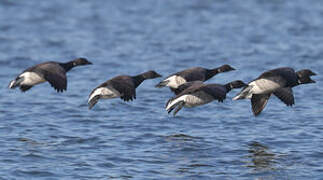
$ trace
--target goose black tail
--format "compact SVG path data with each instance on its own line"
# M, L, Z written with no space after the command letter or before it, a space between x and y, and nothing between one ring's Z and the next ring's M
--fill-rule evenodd
M162 81L156 85L154 86L157 88L161 88L166 86L169 82L170 81Z

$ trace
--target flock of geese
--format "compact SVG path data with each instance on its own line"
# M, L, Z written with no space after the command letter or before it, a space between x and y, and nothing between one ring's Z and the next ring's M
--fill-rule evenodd
M156 85L157 88L168 87L176 94L166 104L166 109L170 114L174 109L174 116L184 107L193 107L209 103L215 99L222 103L226 97L226 94L235 88L244 88L232 100L247 99L251 99L252 110L255 116L259 115L265 107L272 93L288 106L294 105L294 97L292 88L301 84L314 83L316 82L310 78L316 74L308 69L297 71L289 67L283 67L267 71L263 73L258 77L247 84L240 80L233 81L226 84L209 84L203 83L219 73L231 71L235 69L229 65L225 65L212 69L197 67L190 68L170 75ZM24 92L36 85L47 81L57 92L62 92L67 89L67 80L66 73L74 67L84 65L93 64L85 58L78 58L66 63L55 62L53 61L46 62L30 67L25 70L9 83L10 90L18 87ZM136 98L136 88L145 80L161 77L161 75L154 71L148 71L135 76L123 75L117 76L99 85L90 93L88 101L89 110L97 103L99 99L103 99L120 98L125 101L131 101Z

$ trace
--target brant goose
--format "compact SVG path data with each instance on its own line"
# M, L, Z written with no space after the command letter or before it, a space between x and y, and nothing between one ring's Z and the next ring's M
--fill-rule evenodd
M229 65L221 65L223 66L212 69L208 69L200 67L195 67L184 70L173 74L169 76L158 84L157 83L156 87L161 88L166 86L170 87L170 88L176 95L180 93L182 91L178 91L178 86L187 82L196 81L205 81L211 78L217 74L219 73L226 72L230 71L235 69Z
M108 99L120 97L122 100L127 101L131 100L136 99L136 89L144 80L149 79L153 79L162 76L154 71L148 71L146 72L135 76L131 76L123 75L117 76L103 83L97 87L90 93L88 101L89 109L90 109L97 103L99 99L103 98L104 99Z
M300 85L301 84L314 83L316 82L309 77L317 74L308 69L306 69L295 72L294 69L287 67L284 67L275 69L262 73L259 77L252 81L233 98L233 100L245 99L246 98L251 98L252 110L255 116L259 115L266 105L272 93L288 106L292 106L294 103L294 98L293 94L292 87Z
M66 63L61 63L52 61L41 63L26 69L20 74L16 77L16 79L10 82L9 87L11 89L13 89L19 86L21 91L24 92L28 90L34 86L35 85L48 81L54 89L58 92L62 92L67 89L67 82L66 73L74 67L76 66L92 64L93 63L89 62L86 58L78 58Z
M188 87L183 91L179 94L173 98L170 99L166 104L166 109L169 113L176 108L178 108L174 111L173 115L175 116L178 111L182 109L182 107L193 107L201 105L206 104L214 100L218 100L220 102L224 102L222 101L226 98L226 94L231 90L235 88L239 88L247 86L246 84L239 80L238 80L225 84L226 85L216 84L205 84L204 85L202 81L199 81L187 82L190 83Z

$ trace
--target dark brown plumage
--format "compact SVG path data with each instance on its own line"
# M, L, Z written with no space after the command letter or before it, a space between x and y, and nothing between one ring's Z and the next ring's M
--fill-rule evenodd
M247 87L246 87L232 99L236 100L248 98L251 98L251 103L253 114L256 116L260 114L265 107L272 93L276 96L284 103L288 106L292 106L295 103L292 88L301 84L315 83L315 81L311 79L311 76L317 75L309 69L305 69L295 72L294 68L287 67L283 67L267 71L263 73L257 78L249 83Z
M120 97L122 100L127 101L131 101L136 98L136 89L144 80L149 79L153 79L162 76L154 71L147 71L147 72L134 76L123 75L117 76L103 83L97 87L90 93L88 102L90 110L98 101L100 98L108 99Z
M191 68L172 74L156 85L159 88L167 86L176 94L178 94L181 92L177 90L178 86L179 86L187 82L198 81L206 81L214 76L219 73L231 71L236 69L233 68L229 65L222 65L221 67L213 68L215 69L210 69L199 67L195 67Z
M186 86L184 90L173 98L170 99L166 104L166 109L169 113L175 109L176 108L175 112L174 110L174 115L183 107L193 107L201 105L206 104L214 100L218 100L219 102L223 102L226 97L226 94L234 88L240 88L246 86L242 81L238 80L225 84L226 85L216 84L204 84L200 81L195 81L186 83L180 86Z
M53 88L58 92L62 92L67 89L67 83L66 72L67 72L71 69L76 66L92 64L91 62L84 58L78 58L66 63L61 63L52 61L41 63L26 69L22 73L17 76L15 80L11 81L8 87L12 89L20 86L20 90L24 92L28 90L34 86L35 85L48 81Z

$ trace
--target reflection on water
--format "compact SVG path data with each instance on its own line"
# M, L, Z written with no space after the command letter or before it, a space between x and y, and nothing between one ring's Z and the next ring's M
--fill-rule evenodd
M261 170L270 169L275 169L276 161L279 158L278 155L272 152L271 151L268 147L258 142L253 142L248 145L249 147L249 151L248 149L249 154L247 157L251 159L248 163L247 167L253 168L253 170L257 171Z
M192 141L196 139L203 139L199 137L195 137L183 134L176 134L172 135L166 136L166 140L169 141Z
M247 158L249 159L246 163L246 167L250 168L252 171L248 173L247 172L247 177L252 179L261 180L270 180L279 179L281 180L286 179L291 179L290 173L288 173L288 164L285 158L287 157L286 154L276 152L272 152L272 150L267 146L258 142L252 142L248 144L248 153Z

